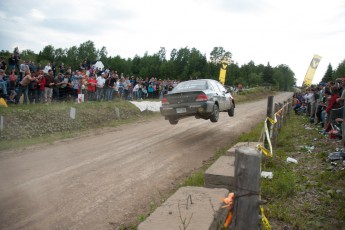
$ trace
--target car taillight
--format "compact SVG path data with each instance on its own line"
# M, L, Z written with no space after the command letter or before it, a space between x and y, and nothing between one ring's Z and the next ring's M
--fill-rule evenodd
M166 98L162 98L161 103L164 104L169 104L168 100Z
M203 93L202 93L198 95L196 99L196 101L207 101L208 99L207 95Z

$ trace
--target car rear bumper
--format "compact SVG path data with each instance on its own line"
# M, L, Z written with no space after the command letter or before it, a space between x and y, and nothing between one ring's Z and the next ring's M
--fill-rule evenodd
M189 116L198 115L202 117L211 115L213 112L213 108L214 102L204 102L200 103L196 103L192 104L185 105L187 104L171 105L162 105L162 107L160 107L160 111L161 115L168 117L182 117Z

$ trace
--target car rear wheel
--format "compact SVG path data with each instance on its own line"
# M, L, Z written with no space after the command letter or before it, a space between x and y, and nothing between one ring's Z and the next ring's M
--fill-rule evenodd
M234 115L234 107L233 103L231 107L228 111L228 115L231 117L235 116Z
M178 120L173 119L169 119L169 123L172 125L176 125L178 122Z
M210 121L213 122L217 122L219 118L219 110L218 105L214 104L213 108L213 112L211 116L210 117Z

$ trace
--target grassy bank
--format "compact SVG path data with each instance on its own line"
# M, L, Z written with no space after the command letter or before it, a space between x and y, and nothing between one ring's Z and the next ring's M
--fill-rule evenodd
M262 171L268 171L273 173L273 179L261 179L261 193L262 199L268 202L264 206L266 215L273 230L274 229L344 229L345 223L345 163L339 161L331 163L327 161L329 153L336 151L336 148L341 148L341 141L334 139L330 139L330 135L324 135L320 134L321 127L309 124L309 119L304 116L296 116L292 114L285 127L283 127L278 139L277 147L273 151L275 155L271 158L262 155ZM204 171L214 162L208 162L199 171L194 173L183 182L181 186L204 186ZM262 124L258 124L250 133L243 134L236 142L257 142L262 130ZM285 162L288 156L298 160L298 164L289 163ZM217 151L214 158L225 154L227 148Z

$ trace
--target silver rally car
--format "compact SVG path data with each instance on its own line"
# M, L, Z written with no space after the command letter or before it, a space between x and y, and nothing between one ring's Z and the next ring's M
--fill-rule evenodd
M180 119L193 116L207 120L208 118L212 122L218 122L220 112L227 112L230 117L234 116L235 103L230 91L223 86L220 82L210 79L199 79L197 80L192 80L181 82L171 91L162 98L162 105L160 108L161 115L173 125L177 124Z

